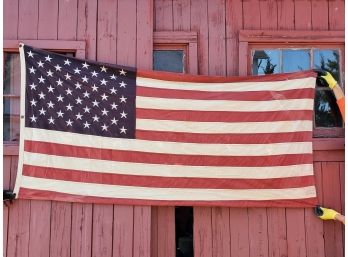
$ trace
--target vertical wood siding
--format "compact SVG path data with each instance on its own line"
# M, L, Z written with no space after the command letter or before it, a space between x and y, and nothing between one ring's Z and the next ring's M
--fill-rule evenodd
M344 1L340 0L186 0L55 0L48 1L35 0L4 0L4 39L77 40L86 41L86 59L96 60L133 66L144 69L152 69L153 31L196 31L198 36L198 74L211 75L246 75L246 70L240 69L247 60L239 51L238 31L242 29L287 30L344 30ZM41 201L18 200L8 207L4 206L4 256L12 257L47 256L81 257L104 256L109 257L122 256L175 257L174 207L119 206ZM194 209L194 249L196 257L241 256L295 256L320 257L343 256L344 235L342 225L332 221L323 222L314 216L311 209L269 208L218 208L200 207ZM315 153L315 172L320 203L344 212L344 162L340 151L321 151ZM4 155L4 189L13 188L17 169L18 155L10 151Z

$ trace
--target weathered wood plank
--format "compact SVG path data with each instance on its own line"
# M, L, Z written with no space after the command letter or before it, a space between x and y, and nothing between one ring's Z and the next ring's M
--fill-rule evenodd
M268 251L268 247L267 224L267 217L266 208L248 208L249 230L249 240L250 252L250 256L269 256Z
M315 181L316 185L317 195L319 203L319 205L322 205L323 203L323 186L322 175L322 171L321 162L314 162L313 168L314 168Z
M288 257L306 257L306 245L304 215L304 209L296 208L286 208L287 230L288 253Z
M209 36L208 27L208 0L203 0L201 1L192 1L191 6L191 30L198 32L198 43L199 41L198 50L198 74L203 75L208 75L208 51L209 45L208 40Z
M115 204L114 208L113 241L113 256L121 257L125 257L132 256L133 252L133 239L134 235L133 228L133 221L134 211L133 213L134 208L131 206L116 206Z
M173 25L174 31L190 31L190 21L191 5L190 0L173 0Z
M51 229L50 252L50 257L70 257L71 247L71 242L75 240L75 238L71 238L71 232L72 210L71 203L52 201L51 218Z
M222 75L222 76L226 75L226 55L225 32L225 0L209 0L208 3L208 15L209 37L209 75Z
M59 0L58 26L58 39L75 40L76 40L77 30L77 0L68 0L70 1L63 0Z
M313 208L306 208L305 211L305 223L306 245L306 249L307 257L325 257L324 243L323 226L323 221L314 215Z
M92 60L96 60L96 44L97 38L96 40L97 34L96 36L97 30L97 19L98 1L92 0L79 0L78 5L77 39L80 40L85 40L87 44L86 47L86 58Z
M280 0L282 1L277 1L278 9L278 29L282 29L287 30L294 29L295 24L294 9L294 1L292 0Z
M296 0L295 2L294 0L295 6L295 29L298 30L311 30L312 26L312 8L311 10L312 5L310 0Z
M112 232L113 228L113 205L107 205L95 204L93 207L93 225L92 232L92 257L98 257L100 256L111 257L113 253L112 250L113 236Z
M155 31L172 31L173 29L173 1L171 0L155 0L154 2L154 6L155 18L154 25Z
M248 75L249 71L248 68L248 56L249 52L248 51L248 43L246 42L240 42L239 45L239 68L239 76L244 76Z
M39 1L39 10L38 31L38 38L41 39L57 39L58 35L58 4L59 0L54 0L50 1Z
M330 1L332 0L329 1L329 30L344 30L344 24L345 18L344 20L345 15L344 10L345 10L344 5L345 5L345 1L337 0Z
M11 160L11 164L10 179L10 189L12 190L14 189L17 175L18 165L18 156L12 156Z
M163 256L174 257L176 253L175 240L175 207L158 207L157 211L158 223L157 227L158 239L158 256Z
M230 226L230 217L229 208L213 207L212 210L212 235L213 239L212 244L212 249L213 257L231 257L231 249Z
M194 244L194 248L195 256L206 257L213 257L212 246L212 222L211 224L212 218L212 208L208 207L193 207L194 211L194 234L193 232L194 240L193 238Z
M133 246L133 257L150 257L151 255L151 207L149 206L134 206L134 232L135 230L133 241L134 241Z
M236 256L241 257L250 257L249 244L249 229L248 231L249 224L247 208L230 208L230 227L231 249L231 255L232 257Z
M151 256L154 257L158 257L158 209L159 207L154 206L152 207L151 208Z
M287 246L286 223L286 219L285 208L267 208L267 215L268 237L268 242L269 252L268 256L270 257L287 256Z
M238 46L239 43L238 38L238 34L239 30L243 28L243 21L241 13L242 13L242 0L231 0L226 2L226 60L227 76L237 76L239 71L238 58L238 51L239 53Z
M20 0L19 3L19 8L18 15L19 19L18 24L18 39L37 39L38 33L38 17L39 15L38 0Z
M315 30L328 30L329 25L328 12L328 1L312 1L312 29Z
M263 29L272 30L276 30L278 25L277 19L278 13L277 1L271 0L261 0L259 4L260 6L260 23L261 21L260 28Z
M243 14L242 12L243 18L243 28L246 29L260 29L260 23L261 25L260 16L260 1L258 0L244 0L243 3Z
M72 203L72 225L71 238L74 238L71 242L71 257L91 257L92 241L92 219L93 213L92 208L92 204Z
M11 164L12 156L8 155L9 156L3 156L3 189L7 190L8 189L10 188L10 184Z
M19 0L4 0L3 3L3 39L6 40L13 39L17 39L17 32L19 20L18 19L19 16L18 11L18 5Z
M4 156L3 159L3 188L4 190L8 190L10 186L10 180L11 162L12 156ZM8 208L4 203L3 205L3 254L4 252L3 256L6 256L7 250L7 243L9 214L9 210L10 206Z

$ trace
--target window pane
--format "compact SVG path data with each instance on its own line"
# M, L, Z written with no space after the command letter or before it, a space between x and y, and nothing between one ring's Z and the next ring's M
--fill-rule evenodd
M172 72L183 73L184 71L184 51L182 50L154 50L153 57L153 68L154 70L163 71L168 71Z
M253 56L253 75L260 75L278 73L280 72L280 50L270 50L264 49L266 50L255 50Z
M282 58L283 64L283 72L285 73L306 70L310 69L310 51L306 49L301 50L295 49L284 49Z
M6 94L12 94L19 95L20 93L20 61L19 54L17 53L6 53L5 51L4 56L4 76L3 93Z
M314 68L319 69L321 69L329 71L338 82L339 80L339 54L337 50L323 49L316 49L313 51L314 57L313 55Z
M336 100L333 94L330 90L316 90L315 105L315 126L318 127L342 127L343 124L340 112L336 103Z
M20 121L19 117L20 111L20 107L19 98L5 98L3 101L3 141L19 141Z

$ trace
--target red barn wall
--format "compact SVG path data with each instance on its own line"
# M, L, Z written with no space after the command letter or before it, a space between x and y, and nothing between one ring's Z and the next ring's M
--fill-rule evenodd
M198 35L198 73L213 75L238 75L242 64L247 61L240 51L238 32L243 29L254 30L344 31L344 1L340 0L167 0L54 0L47 1L30 0L4 0L4 40L39 40L86 41L85 57L89 59L152 69L153 31L195 31ZM10 207L4 206L4 256L12 257L81 256L138 256L167 257L175 256L174 207L148 207L66 203L47 201L16 200ZM314 216L311 209L265 208L200 208L194 208L194 248L196 257L239 256L309 256L328 257L344 255L343 227L339 223L330 221L323 222ZM314 147L315 168L320 204L344 211L344 138L316 140ZM18 157L18 146L4 144L4 189L13 188L15 181Z

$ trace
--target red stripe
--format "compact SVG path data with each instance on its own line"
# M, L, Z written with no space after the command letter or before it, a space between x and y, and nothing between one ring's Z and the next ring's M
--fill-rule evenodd
M307 120L312 120L312 110L302 110L280 111L252 112L235 112L213 111L201 111L179 110L164 110L148 109L136 108L136 115L137 119L144 119L167 120L189 121L208 122L261 122L284 121Z
M26 199L47 200L47 199L59 201L88 203L105 204L139 205L168 206L206 206L211 207L215 206L234 207L295 207L300 208L309 207L313 207L318 204L318 198L295 199L293 201L292 199L260 201L249 201L251 200L243 201L179 201L175 201L151 200L131 199L109 198L103 197L85 196L70 194L49 191L30 189L21 187L19 191L19 198Z
M44 142L30 141L25 140L24 145L24 150L30 152L40 153L53 155L77 157L84 158L108 160L126 162L148 163L157 164L178 165L201 166L234 166L238 167L245 166L254 167L277 166L283 166L299 164L311 164L313 160L312 154L292 154L284 155L262 156L208 156L188 155L170 154L150 153L131 151L125 151L76 146Z
M162 98L181 99L209 100L224 100L247 101L258 101L275 100L298 99L313 99L314 93L314 89L312 88L296 89L280 91L264 91L242 92L215 92L207 91L185 90L170 89L154 88L144 87L140 85L137 85L137 96L154 97Z
M170 177L144 176L115 174L64 169L26 165L23 165L23 174L27 176L58 180L111 185L117 185L141 187L168 188L189 188L212 189L273 189L292 188L312 186L314 185L314 176L309 176L286 178L262 179L234 179L202 178L188 178Z
M298 79L312 77L317 78L317 73L312 70L290 73L273 74L269 75L255 76L242 76L226 77L212 76L194 75L166 72L155 71L137 70L137 77L141 77L155 79L171 81L188 82L216 83L231 82L252 82L275 81L281 81L285 80Z
M312 142L312 132L302 132L280 133L275 133L243 134L242 136L239 134L202 134L190 133L170 132L154 131L136 130L136 139L159 141L181 142L194 143L208 143L235 144L265 144L270 143L293 142Z

